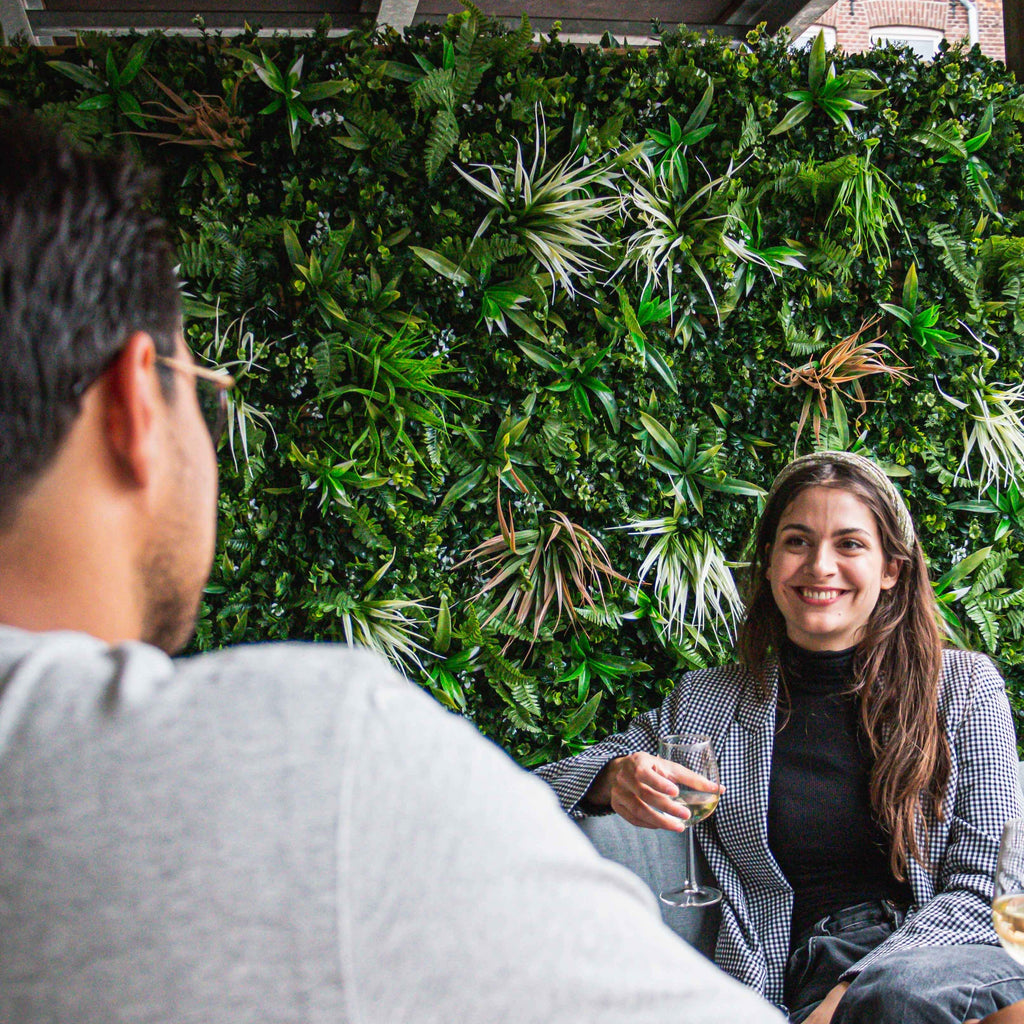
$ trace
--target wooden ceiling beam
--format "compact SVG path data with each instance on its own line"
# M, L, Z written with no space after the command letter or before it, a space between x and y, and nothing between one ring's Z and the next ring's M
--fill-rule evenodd
M1024 0L1003 0L1004 32L1007 68L1015 73L1018 83L1024 82Z

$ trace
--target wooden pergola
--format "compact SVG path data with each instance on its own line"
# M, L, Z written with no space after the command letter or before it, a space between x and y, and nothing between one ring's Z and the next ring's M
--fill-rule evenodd
M0 0L0 23L7 38L23 32L34 42L49 43L85 30L118 31L160 29L195 31L194 19L200 15L209 29L228 31L242 28L246 22L271 30L311 30L326 13L340 32L374 21L400 28L421 22L442 20L450 13L462 10L456 0ZM653 23L667 30L682 27L700 32L710 30L736 39L764 21L770 33L787 26L796 34L815 22L834 0L635 0L627 5L618 0L477 0L486 14L516 23L524 11L537 31L547 31L556 19L567 36L592 37L608 32L619 41L649 37ZM1003 0L1007 65L1024 79L1024 0Z

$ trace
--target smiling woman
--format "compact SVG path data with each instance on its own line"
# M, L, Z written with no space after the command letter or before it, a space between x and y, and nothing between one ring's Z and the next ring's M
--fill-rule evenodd
M854 646L866 626L882 591L890 590L898 580L899 560L884 557L878 526L869 508L849 491L819 485L801 492L784 511L779 523L766 574L776 604L785 619L789 639L808 650L841 650Z
M719 757L723 792L715 814L691 829L725 895L715 954L716 963L784 1007L796 1023L962 1021L961 1004L977 1017L1024 996L1024 982L1015 964L999 949L989 916L992 875L1003 821L1020 814L1014 735L1002 681L986 657L943 649L923 551L901 495L876 463L849 452L819 452L794 461L774 480L753 541L745 618L738 639L739 664L685 674L661 707L638 717L629 728L577 756L540 769L574 817L613 810L635 825L679 831L689 814L675 798L680 787L707 788L706 783L657 755L659 736L696 732L710 737Z

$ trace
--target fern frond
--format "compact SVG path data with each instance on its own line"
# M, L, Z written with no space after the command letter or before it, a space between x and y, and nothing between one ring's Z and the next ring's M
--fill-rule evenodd
M860 173L862 163L855 154L849 154L819 165L812 160L802 164L796 175L796 187L816 203L831 197L842 184Z
M528 52L533 42L533 30L528 18L524 12L521 17L520 25L515 32L499 36L497 42L501 44L495 48L494 56L501 67L513 66L521 62Z
M371 139L392 143L397 143L404 140L405 134L400 122L387 111L372 108L364 102L346 112L345 118Z
M764 130L757 116L756 109L753 104L747 104L746 109L737 147L739 152L753 147L761 141L764 134Z
M390 542L384 537L378 522L379 517L370 514L367 510L357 503L342 505L334 504L339 516L346 521L351 528L353 538L365 547L377 550L385 550L391 547Z
M978 269L969 263L967 244L949 224L933 224L928 229L928 238L939 251L940 261L966 291L972 294L977 285Z
M999 624L997 615L983 603L977 600L964 600L964 610L967 616L978 628L984 641L987 650L991 653L995 652L999 638Z
M989 556L975 573L968 597L976 598L997 587L1004 582L1009 554L1005 550Z
M612 604L608 603L605 605L592 608L586 607L579 609L578 614L581 619L592 624L605 626L616 629L621 627L624 620L622 611Z
M464 57L456 57L456 66L453 87L454 91L455 105L460 105L466 103L472 98L480 84L484 74L490 67L489 63L481 62L468 56Z
M945 154L953 153L963 158L967 155L964 146L964 131L961 125L955 121L950 119L940 124L932 124L910 134L910 138L922 144L925 148Z
M326 340L322 340L313 347L311 355L313 362L312 371L314 379L321 393L329 389L334 384L334 350L331 344Z
M417 115L422 109L434 107L451 111L455 105L455 69L434 68L409 88L412 96Z
M1011 236L989 236L979 246L977 254L985 275L996 273L1006 275L1024 270L1024 238Z
M432 180L436 175L441 165L459 142L459 126L454 114L448 109L442 109L437 112L432 123L431 131L426 144L424 154L424 163L428 179Z

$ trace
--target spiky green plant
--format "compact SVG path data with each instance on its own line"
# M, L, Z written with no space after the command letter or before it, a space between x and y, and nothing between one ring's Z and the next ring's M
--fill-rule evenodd
M727 476L718 466L717 457L723 446L721 439L708 445L704 438L704 424L691 424L682 432L685 438L681 444L671 430L649 413L640 411L640 429L634 435L643 445L643 459L647 465L668 475L671 487L665 496L672 495L681 507L692 506L699 514L703 515L703 494L704 490L744 496L761 497L765 492L757 485Z
M273 422L268 414L252 405L246 399L246 379L254 370L265 371L257 362L258 348L261 352L267 347L261 343L258 347L254 332L245 328L246 313L230 322L224 330L220 330L220 307L217 303L213 336L197 354L214 368L230 373L234 377L235 385L227 393L228 409L227 434L228 444L234 466L239 467L236 443L240 446L246 467L250 462L250 430L254 428L261 433L269 432L276 448L277 437Z
M370 648L384 655L400 671L407 675L412 665L422 670L420 654L429 652L421 624L416 618L427 610L423 601L408 599L382 599L371 597L366 593L357 596L340 589L310 597L302 605L320 619L331 617L337 619L346 643Z
M805 119L816 108L820 109L835 123L841 125L852 133L854 129L847 112L867 109L862 101L883 93L886 88L865 88L866 82L880 82L879 76L868 69L849 70L837 76L834 62L826 64L826 49L823 29L813 43L809 57L807 88L790 91L785 96L798 101L771 131L770 135L780 134L790 130Z
M603 605L605 584L613 580L631 582L611 566L608 552L594 535L559 511L549 511L549 523L534 529L516 531L510 512L503 509L499 490L497 505L500 532L475 547L458 565L475 564L491 574L484 584L469 600L474 601L504 585L501 598L484 621L484 625L502 614L520 628L528 623L536 640L554 608L556 630L564 613L574 628L579 628L578 610L582 607L597 608L594 593Z
M864 156L857 159L852 174L839 184L832 210L826 223L826 233L836 217L840 215L846 220L856 246L866 252L873 251L876 258L888 264L892 258L887 234L894 225L903 229L903 220L890 186L895 187L891 179L871 163L872 151L878 140L869 140Z
M1024 403L1024 381L1013 385L1000 382L988 382L980 369L975 369L968 374L971 384L965 401L938 391L951 405L967 413L966 421L962 424L963 453L954 475L954 484L963 478L977 484L979 496L993 486L997 493L1013 484L1020 485L1024 480L1024 420L1020 414ZM971 456L976 452L981 465L976 475L971 468Z
M479 163L471 166L487 174L486 180L471 174L456 165L457 172L492 205L474 235L474 242L497 224L521 244L551 278L552 295L558 285L572 298L579 283L603 266L603 255L610 243L595 225L618 210L619 204L613 164L606 160L590 163L573 151L554 163L549 161L547 129L542 110L537 109L533 160L527 168L519 140L515 140L516 154L514 168Z
M439 379L452 371L441 354L426 352L434 343L434 333L427 325L410 321L396 329L382 322L380 331L350 322L352 338L339 333L327 335L314 351L314 374L321 387L320 397L328 401L349 398L361 402L366 427L353 448L368 443L374 467L393 441L424 467L428 467L419 446L406 428L408 420L443 430L445 425L440 399L458 397L460 393L441 384Z
M666 293L670 304L679 292L677 281L688 273L697 279L718 314L719 308L717 290L711 279L715 268L745 263L757 264L773 272L779 264L746 242L754 233L744 221L742 205L729 199L727 192L728 184L739 169L730 162L726 172L691 191L672 163L658 168L642 153L625 176L628 185L624 191L623 206L630 232L627 236L623 258L616 272L632 267L637 277L644 276L644 289Z
M636 521L627 527L632 533L653 540L639 571L639 582L645 583L653 570L653 599L660 614L663 632L673 642L683 644L687 639L687 625L691 624L699 634L712 619L730 641L734 635L734 625L742 613L743 605L729 564L721 549L710 535L701 529L688 530L681 520L682 507L677 504L674 514L668 517Z

